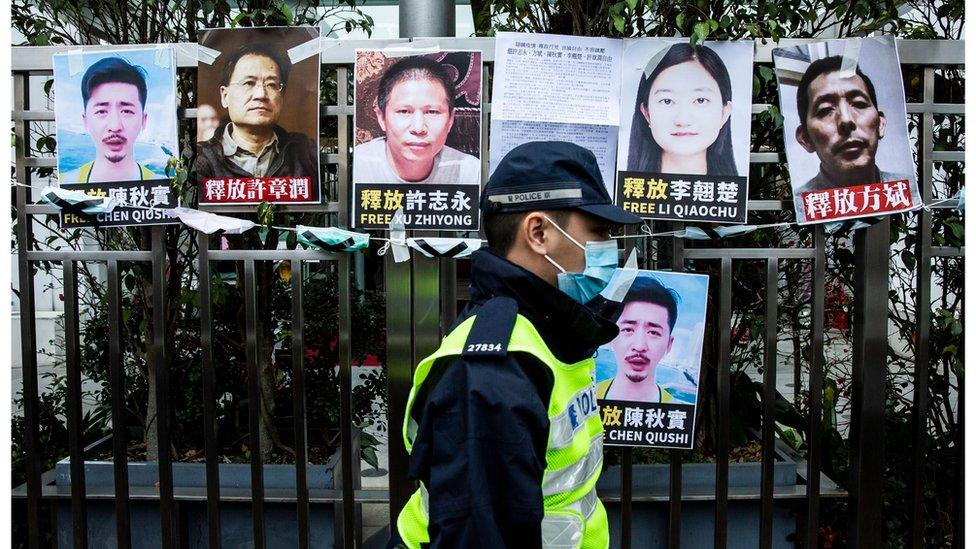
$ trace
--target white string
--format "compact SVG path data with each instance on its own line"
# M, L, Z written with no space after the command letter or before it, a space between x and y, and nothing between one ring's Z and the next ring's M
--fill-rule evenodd
M935 202L928 204L923 203L922 208L927 211L931 211L935 207L947 203L954 202L958 205L959 200L957 196L939 200Z
M392 245L407 246L406 242L406 238L399 238L395 239L389 238L377 238L377 240L385 241L385 244L376 252L380 256L384 256L391 247Z
M620 240L634 238L645 238L674 236L684 231L685 229L653 233L645 221L640 227L641 234L612 236L611 239ZM393 239L370 235L371 240L386 242L378 251L378 255L384 255L392 244L406 246L406 239ZM935 201L931 203L922 205L922 209L929 211L938 206L949 203L958 203L960 199L956 196ZM175 208L158 208L154 206L142 206L120 202L119 207L156 211L173 211ZM754 230L766 228L799 226L799 222L781 222L775 223L756 225ZM50 185L30 185L18 182L10 182L14 186L42 190ZM270 228L283 231L298 232L296 227L272 226ZM486 239L479 239L480 242L487 243Z

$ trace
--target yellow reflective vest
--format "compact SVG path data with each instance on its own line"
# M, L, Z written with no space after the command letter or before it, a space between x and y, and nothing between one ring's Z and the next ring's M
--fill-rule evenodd
M89 182L91 171L95 162L93 161L84 164L78 168L77 173L76 181L66 181L69 183L78 183ZM140 180L150 180L157 179L160 177L141 164L138 164L140 176Z
M571 364L563 363L553 355L534 326L523 315L517 315L507 347L507 353L528 353L550 368L554 381L547 412L550 425L542 487L544 515L542 526L542 547L549 549L602 549L609 546L609 529L606 511L597 496L595 486L602 470L603 454L603 428L599 416L593 379L595 364L592 358ZM409 453L412 449L418 426L411 413L419 392L437 360L451 360L464 354L476 317L472 315L445 337L437 351L420 362L415 371L413 385L408 400L403 430L404 444ZM423 543L429 543L428 526L428 492L422 482L397 518L397 529L405 545L412 549L419 549Z

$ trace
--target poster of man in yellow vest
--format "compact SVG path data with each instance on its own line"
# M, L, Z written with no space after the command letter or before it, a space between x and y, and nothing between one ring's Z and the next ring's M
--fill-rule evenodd
M64 183L93 183L166 179L165 166L178 149L175 90L175 63L172 48L144 48L98 52L61 54L54 56L58 166L59 180Z
M705 318L708 279L705 275L625 269L616 270L608 286L601 294L599 308L618 325L619 334L613 341L599 348L596 360L596 396L600 403L607 444L648 446L666 448L692 448Z
M106 227L137 226L178 223L167 210L178 205L178 198L171 188L167 165L179 153L177 136L175 55L172 47L161 45L154 47L114 49L90 52L74 52L53 55L58 178L62 187L116 200L119 206L110 212L89 216L74 212L61 212L59 226L66 228L97 226Z

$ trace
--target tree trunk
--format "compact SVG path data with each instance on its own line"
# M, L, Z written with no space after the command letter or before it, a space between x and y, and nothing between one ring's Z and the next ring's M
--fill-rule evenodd
M262 261L255 264L257 312L258 311L256 328L258 341L257 358L259 395L260 399L258 432L259 444L258 451L263 462L268 462L272 457L273 450L278 442L278 438L274 423L275 401L274 403L275 373L272 357L275 341L273 320L268 314L271 309L271 289L274 282L273 278L276 274L271 261Z
M158 446L156 385L155 372L156 370L153 357L149 354L147 362L147 390L148 388L147 400L146 419L144 431L144 439L146 446L146 461L154 462L158 460Z
M261 399L259 430L260 450L262 461L266 462L270 460L277 438L276 430L273 423L275 403L274 401L275 375L271 354L274 344L274 338L270 328L271 322L261 322L259 337L261 341L260 347L261 351L258 358L259 376L258 380Z

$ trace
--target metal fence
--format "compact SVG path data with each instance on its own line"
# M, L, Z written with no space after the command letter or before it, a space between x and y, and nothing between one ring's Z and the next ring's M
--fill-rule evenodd
M309 547L310 503L336 504L335 544L344 548L363 543L356 510L359 504L388 502L392 524L414 487L406 475L406 453L398 436L414 363L437 348L442 330L454 320L457 299L455 265L449 260L430 260L415 255L409 263L385 262L389 399L389 491L359 489L358 457L351 420L350 255L298 250L219 250L207 235L199 234L200 305L206 468L206 488L174 488L171 453L160 450L158 489L128 489L125 434L115 430L112 447L115 488L108 492L86 492L84 459L79 345L78 264L97 263L107 266L109 326L109 362L113 425L122 425L122 343L120 339L120 264L143 262L151 266L153 311L150 358L156 383L159 449L169 449L172 430L164 319L166 253L163 227L152 227L149 249L125 251L31 249L35 217L56 213L52 207L36 204L30 188L16 188L17 253L20 292L27 483L13 491L14 505L26 505L30 548L40 547L42 507L54 501L70 499L74 547L86 547L86 500L114 499L119 547L131 546L130 503L159 498L163 547L184 545L181 505L206 501L210 547L220 546L220 500L251 502L254 547L266 546L264 511L268 500L296 502L300 547ZM304 328L302 276L291 277L297 491L266 495L260 453L251 452L251 489L220 489L215 420L215 372L212 335L211 262L232 261L243 263L249 403L260 401L257 375L259 348L256 267L261 262L291 260L294 272L301 273L303 264L314 261L335 262L339 275L341 434L340 480L336 489L310 489L307 480L305 385L302 365ZM677 238L666 249L675 270L710 262L718 264L717 419L714 547L727 547L729 501L753 496L728 490L732 280L733 264L742 261L764 261L767 283L764 292L766 319L777 318L777 281L784 262L806 261L812 268L812 318L810 334L814 356L810 371L809 458L802 473L807 483L787 492L773 486L777 322L766 322L764 355L760 547L772 547L773 501L790 498L804 509L797 544L816 548L822 490L819 430L822 414L826 234L818 226L810 248L688 248ZM889 222L885 220L856 234L854 387L850 444L852 452L851 509L853 547L882 546L882 474L886 360L881 360L887 345ZM38 377L34 294L35 263L60 262L64 276L66 361L69 399L67 413L71 478L70 491L54 485L33 456L38 455ZM935 73L939 68L964 66L963 43L949 41L899 41L901 63L923 66L923 102L909 104L908 113L921 115L918 150L923 198L931 203L934 162L962 162L962 151L933 151L933 117L937 114L964 114L963 104L935 104ZM336 104L322 107L320 117L337 119L336 149L326 160L336 168L335 186L324 205L284 207L281 212L331 212L339 226L348 226L349 212L352 115L350 69L356 48L378 48L406 40L346 41L323 52L320 63L334 71L338 88ZM12 117L17 138L15 179L30 185L35 169L55 166L54 159L30 156L29 123L55 119L51 110L33 110L28 77L52 74L51 56L67 47L13 48L12 63L14 98ZM914 470L920 478L924 458L926 391L930 310L919 306L915 379ZM918 303L930 302L932 258L963 256L963 249L932 246L932 211L919 210ZM683 501L702 499L701 495L682 493L682 451L671 451L669 496L669 546L679 547ZM622 451L621 491L600 496L620 509L622 547L642 545L632 538L632 452ZM493 61L492 39L437 39L440 47L482 51L487 64ZM921 482L914 485L912 546L921 547L922 499ZM749 202L750 212L791 211L792 201L758 200ZM195 44L181 44L177 64L184 70L196 67ZM259 406L249 405L251 448L258 447ZM771 63L772 44L756 43L756 63ZM783 162L780 152L751 153L752 163ZM247 213L251 207L219 206L213 211ZM178 111L183 119L196 117L195 109L186 106ZM484 146L487 150L488 107L483 119ZM754 105L753 113L764 112L766 105ZM963 523L956 524L961 547Z

